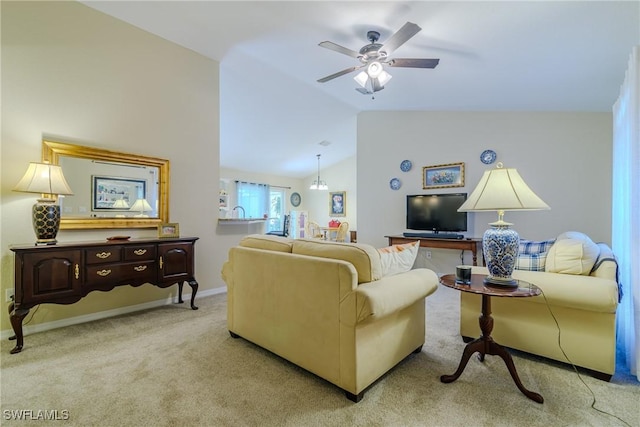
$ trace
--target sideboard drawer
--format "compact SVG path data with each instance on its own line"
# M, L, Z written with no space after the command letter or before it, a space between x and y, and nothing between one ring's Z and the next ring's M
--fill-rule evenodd
M93 264L106 263L117 262L121 260L122 246L107 246L105 247L90 248L85 250L85 256L86 264Z
M156 245L142 245L138 246L124 247L124 261L131 261L156 260Z
M157 274L155 261L142 261L137 263L129 263L109 264L89 266L86 269L86 284L91 285L110 284L115 285L123 283L132 284L152 283L156 280Z

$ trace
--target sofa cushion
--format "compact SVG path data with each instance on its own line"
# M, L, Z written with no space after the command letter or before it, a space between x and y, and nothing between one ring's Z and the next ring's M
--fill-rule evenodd
M582 233L576 232L568 232L560 235L552 246L547 256L545 271L555 273L585 275L589 275L598 257L600 250L597 244L593 242L590 238Z
M516 260L515 269L519 270L536 271L545 271L546 260L547 256L547 251L542 253L519 254Z
M358 277L358 284L378 280L382 277L382 268L379 255L376 249L370 245L357 243L339 243L335 242L318 240L297 239L293 241L292 253L296 254L343 260L349 262L355 267Z
M521 239L519 245L519 254L539 254L548 252L552 245L555 243L556 239L552 239L540 241L537 241Z
M288 238L278 236L258 234L254 234L246 236L240 241L239 246L274 251L291 253L293 240Z
M419 241L409 243L390 246L378 249L380 255L382 270L382 277L389 276L406 272L412 269L417 256L419 245Z

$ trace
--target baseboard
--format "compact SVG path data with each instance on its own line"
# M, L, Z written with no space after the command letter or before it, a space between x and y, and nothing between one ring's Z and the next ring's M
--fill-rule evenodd
M31 334L55 329L72 325L84 323L116 316L171 304L177 303L177 297L170 297L163 299L135 305L122 307L59 320L33 325L27 325L23 326L23 332L25 336ZM196 300L203 297L219 294L226 293L226 287L198 291ZM15 334L11 328L0 332L0 339L4 340ZM191 293L183 295L183 301L188 304L191 297Z

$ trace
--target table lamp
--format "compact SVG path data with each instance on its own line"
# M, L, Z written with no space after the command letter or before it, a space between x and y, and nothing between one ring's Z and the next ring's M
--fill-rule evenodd
M518 255L519 245L519 237L517 232L509 227L513 224L504 221L504 212L510 210L546 210L551 208L535 194L527 185L516 170L512 168L504 168L500 161L494 169L485 171L479 183L469 197L457 211L463 212L486 211L498 211L498 221L488 224L492 227L484 232L482 246L489 275L484 280L484 284L514 287L517 286L517 281L511 278Z
M131 207L130 210L133 211L139 211L140 213L133 216L136 217L149 217L144 212L152 211L152 209L150 205L146 200L147 199L137 199Z
M130 208L126 200L122 199L117 199L112 206L112 208L117 209L126 209L128 210ZM123 214L117 214L114 216L119 217L125 217L125 215Z
M36 245L40 244L53 245L57 243L56 238L60 223L60 207L55 196L62 195L74 195L64 177L61 167L57 165L53 165L46 163L31 162L25 174L15 187L14 191L43 194L32 207L32 217L33 227L37 238Z

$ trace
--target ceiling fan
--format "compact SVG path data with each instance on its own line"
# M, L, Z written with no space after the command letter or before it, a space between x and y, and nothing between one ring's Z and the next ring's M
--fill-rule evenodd
M367 32L367 38L371 43L364 46L357 52L329 41L320 42L319 46L350 56L359 60L362 64L351 67L317 80L320 84L363 68L365 69L353 78L361 87L355 89L364 94L372 94L383 89L385 84L393 77L384 69L385 65L391 67L420 68L436 68L440 59L399 58L391 59L388 56L422 29L416 24L408 22L383 44L379 43L380 33L372 30Z

